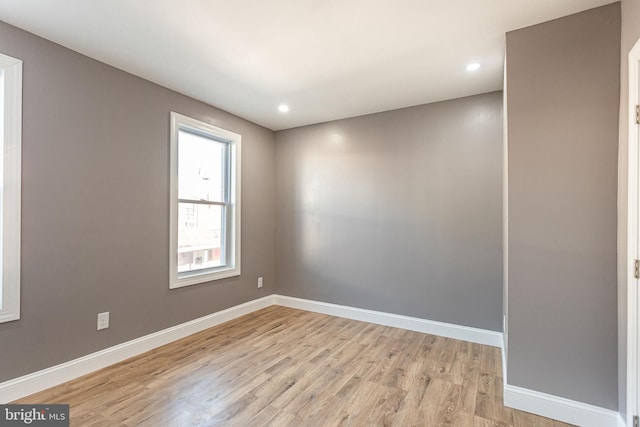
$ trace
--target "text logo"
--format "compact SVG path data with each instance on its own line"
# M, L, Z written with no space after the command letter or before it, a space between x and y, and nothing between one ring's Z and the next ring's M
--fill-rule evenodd
M49 405L43 404L33 405L11 404L0 405L0 426L27 426L50 427L69 427L69 405L63 404L53 404Z

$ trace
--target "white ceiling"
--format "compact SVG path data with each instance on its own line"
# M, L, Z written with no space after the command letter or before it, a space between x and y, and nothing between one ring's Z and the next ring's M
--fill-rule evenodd
M502 87L504 38L506 32L608 3L612 0L320 0L4 0L0 0L0 19L89 56L230 112L274 130L282 129L497 90ZM480 62L483 68L473 73L464 70L470 62ZM292 108L288 114L278 113L277 106L285 102Z

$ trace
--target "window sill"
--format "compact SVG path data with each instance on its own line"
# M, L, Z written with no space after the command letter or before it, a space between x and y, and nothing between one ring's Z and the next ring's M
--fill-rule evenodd
M170 289L174 289L213 281L231 277L238 276L241 274L240 267L229 268L212 272L194 273L183 275L174 279L170 284Z
M20 315L19 313L15 313L5 312L0 311L0 323L2 323L19 320L20 319Z

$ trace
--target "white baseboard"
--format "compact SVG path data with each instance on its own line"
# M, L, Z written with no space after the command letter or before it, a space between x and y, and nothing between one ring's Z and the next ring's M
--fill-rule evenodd
M298 309L426 333L502 348L503 366L506 375L505 347L502 334L497 332L400 315L340 305L279 295L274 294L236 306L160 331L79 358L68 362L1 383L0 384L0 404L4 404L57 385L201 331L252 312L275 304ZM584 427L626 427L622 418L617 412L563 398L509 385L505 381L504 392L504 404L510 407Z
M5 382L0 384L0 404L5 404L37 392L76 378L185 337L274 304L273 295L244 303L197 319L138 338L61 364L14 379Z
M273 295L275 304L319 313L388 326L457 339L497 347L502 347L502 334L498 332L440 322L383 312L340 305L279 295Z
M45 369L0 384L0 404L7 403L79 377L206 329L249 313L275 304L315 312L427 333L499 347L502 343L502 334L496 332L399 315L345 306L278 295L272 295L242 304L169 328Z
M585 427L626 427L621 417L617 412L587 404L506 384L507 372L506 347L502 333L400 315L298 298L279 295L273 295L275 304L298 309L394 327L442 336L502 348L502 363L505 382L504 391L504 405L510 407L546 417Z
M627 423L624 420L622 415L620 414L618 414L618 427L627 427Z
M564 398L506 384L504 385L504 405L513 408L572 424L583 427L618 427L624 424L618 412Z

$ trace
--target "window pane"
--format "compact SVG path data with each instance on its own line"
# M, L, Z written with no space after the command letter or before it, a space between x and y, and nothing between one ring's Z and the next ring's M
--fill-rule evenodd
M224 206L184 203L178 203L178 272L184 272L225 266L225 232L223 224L226 210Z
M183 199L200 200L224 202L224 180L227 144L180 129L178 144L178 198Z

